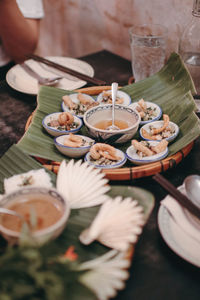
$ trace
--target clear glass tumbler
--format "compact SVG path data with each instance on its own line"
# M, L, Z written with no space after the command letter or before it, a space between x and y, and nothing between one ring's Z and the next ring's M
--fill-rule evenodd
M164 26L157 24L142 24L134 26L129 29L132 63L132 69L135 82L139 81L154 74L160 70L163 66L165 62L166 54L166 46L167 30Z

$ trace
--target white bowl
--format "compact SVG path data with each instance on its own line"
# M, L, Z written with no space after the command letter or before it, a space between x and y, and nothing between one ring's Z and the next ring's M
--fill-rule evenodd
M157 154L150 156L143 157L143 158L137 155L136 150L132 144L131 146L127 148L126 153L128 160L129 160L136 165L140 165L152 163L163 159L167 156L169 151L168 148L168 147L163 151ZM158 141L149 141L149 143L153 146L154 146L160 142Z
M149 141L154 139L148 139L144 137L142 133L142 129L145 129L149 134L150 132L150 126L153 126L155 128L159 128L163 126L164 121L160 120L161 121L157 121L146 124L141 127L139 132L142 139ZM171 122L170 120L169 125L172 129L174 132L170 137L164 138L169 142L170 142L174 140L177 136L179 132L179 128L178 125L173 122ZM162 140L161 138L160 140Z
M22 202L24 203L28 200L40 199L45 201L48 199L51 203L55 202L55 205L59 205L63 212L61 216L58 221L46 228L39 230L35 231L32 235L36 244L40 245L52 239L55 239L64 229L68 219L70 212L70 208L67 200L62 197L55 189L52 189L32 187L33 188L28 188L22 189L6 195L1 199L1 206L9 208L11 204ZM15 231L7 228L8 227L4 227L0 218L0 230L5 239L12 243L18 243L20 236L20 232ZM48 214L42 214L48 218ZM1 214L1 218L6 215Z
M76 135L83 138L88 142L91 144L87 146L77 147L78 148L74 147L65 146L64 144L64 140L70 136L68 135L63 135L55 138L54 137L54 142L57 149L63 154L69 157L74 158L78 158L84 155L89 151L91 146L94 144L94 140L86 136L80 135Z
M117 93L117 97L122 98L124 99L123 103L121 103L122 105L127 106L131 103L131 97L125 92L118 90ZM97 101L102 105L109 104L104 102L103 101L103 92L101 93L97 96ZM107 90L104 92L112 92L111 90Z
M63 102L65 101L62 101L61 106L62 110L65 111L72 113L72 114L77 116L81 118L83 118L83 115L85 114L77 114L72 110L70 110L68 106ZM78 93L75 93L67 95L70 96L70 97L73 103L74 102L75 104L79 104L80 102L78 98L77 97ZM80 93L83 95L87 98L93 101L94 103L96 100L94 98L87 94L83 93Z
M110 169L119 168L125 164L127 159L125 153L124 154L121 150L117 149L116 148L117 152L116 150L116 155L120 157L121 159L119 161L115 162L111 165L100 165L97 163L94 162L96 161L91 160L90 153L89 151L85 156L85 159L84 160L89 164L95 167L95 168L104 169Z
M140 125L143 125L160 119L162 115L162 110L159 105L158 105L155 103L147 101L144 102L147 104L147 108L151 108L155 110L155 116L150 119L149 119L145 121L141 119ZM137 101L133 103L128 106L131 107L131 108L136 109L137 106L139 106Z
M84 115L84 122L88 130L89 134L93 137L97 139L101 142L106 141L111 138L115 139L115 143L122 143L126 142L131 139L136 133L139 126L140 120L140 116L138 112L127 106L119 105L115 105L115 119L127 122L129 128L118 130L105 130L96 128L95 126L98 122L106 120L112 120L112 104L108 104L106 105L100 105L92 108L87 111Z
M56 113L52 113L44 117L42 124L44 128L50 135L55 136L65 135L70 133L76 133L80 130L83 125L83 120L76 116L74 116L74 122L78 123L78 127L70 130L60 130L55 128L48 125L49 122L53 120L57 120L59 115L63 112L54 112Z

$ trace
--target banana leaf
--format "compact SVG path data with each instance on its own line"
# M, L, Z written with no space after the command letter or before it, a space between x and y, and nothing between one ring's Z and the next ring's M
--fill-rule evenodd
M66 249L71 245L75 246L76 252L78 253L80 261L89 260L109 250L97 242L87 246L82 245L79 241L78 236L84 228L88 227L96 215L99 209L99 206L89 208L72 210L66 227L62 234L54 241L50 242L42 248L42 251L46 252L50 255L59 255L65 253ZM43 166L21 150L14 144L2 157L0 160L0 193L4 194L4 178L8 178L13 175L22 173L30 170L43 168L41 167ZM149 192L143 189L129 186L115 186L113 185L108 193L112 197L120 195L124 197L131 197L138 200L138 202L143 208L146 222L154 206L154 196ZM50 171L45 169L51 177L54 186L56 182L56 175Z
M195 102L192 95L195 93L195 88L191 77L179 55L175 53L172 53L166 65L156 74L137 83L129 85L123 87L122 90L128 93L131 97L133 102L137 101L142 98L147 101L152 101L160 105L164 113L170 115L170 120L176 123L180 128L180 133L174 142L169 144L169 156L177 152L194 140L200 135L200 122L195 113L197 109ZM71 93L70 92L51 87L41 87L38 97L38 105L33 117L32 122L27 131L17 145L21 149L30 155L39 157L55 161L69 160L69 158L61 154L54 145L53 138L42 128L42 121L45 116L53 112L61 111L61 100L63 95ZM125 152L130 143L130 141L122 145L117 144L117 148L118 148ZM80 134L87 135L87 130L84 126L81 130ZM123 166L125 167L129 164L128 162ZM139 138L138 133L135 138Z

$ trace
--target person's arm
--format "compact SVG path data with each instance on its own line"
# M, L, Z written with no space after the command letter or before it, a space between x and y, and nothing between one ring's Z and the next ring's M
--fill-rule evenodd
M6 51L13 60L17 62L23 61L26 57L26 55L32 53L35 49L37 45L39 34L39 19L28 19L23 16L19 9L17 4L15 0L0 0L0 38Z

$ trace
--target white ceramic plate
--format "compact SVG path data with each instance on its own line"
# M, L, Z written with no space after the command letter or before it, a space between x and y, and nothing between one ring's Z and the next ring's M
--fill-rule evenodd
M124 165L127 159L126 156L121 150L117 149L115 150L117 150L116 155L121 157L121 160L120 160L115 163L111 165L99 165L94 162L96 161L92 161L90 158L90 152L87 153L84 160L88 162L89 164L94 166L95 168L104 169L109 169L118 168Z
M200 244L192 238L182 230L180 228L175 222L168 211L164 206L165 205L161 205L159 209L158 216L158 224L160 232L163 238L167 244L174 252L185 260L198 267L200 267ZM193 245L192 247L190 246Z
M24 93L33 95L37 95L39 90L39 86L37 80L26 72L18 63L8 71L6 76L6 80L9 86L18 91ZM56 69L31 59L26 61L30 66L42 76L46 77L51 76L59 75L63 77L56 86L56 87L67 90L73 90L80 87L85 86L86 82ZM73 58L56 56L48 56L46 58L64 66L72 69L92 77L94 76L94 70L91 65L81 60Z
M77 97L78 93L75 93L67 95L70 96L70 97L73 103L74 102L75 104L79 104L80 102L78 98ZM72 111L68 108L68 106L63 102L65 101L62 101L61 106L61 107L63 111L67 111L73 114L73 115L77 115ZM82 93L83 96L89 99L90 99L95 102L95 99L89 95ZM77 114L78 117L83 118L83 115L85 114Z
M155 103L147 101L144 102L147 104L147 108L151 108L155 110L155 116L150 119L145 121L141 120L140 123L140 125L143 125L160 119L162 115L162 110L159 105L158 105ZM138 102L133 102L135 103L132 103L128 106L134 109L136 109L136 108L138 105L139 107Z
M54 143L57 149L63 154L69 157L76 158L78 158L85 155L90 149L93 143L94 145L94 140L86 136L81 135L77 135L77 136L82 138L87 141L90 145L79 147L76 148L76 147L65 146L64 144L64 140L70 136L68 135L64 135L54 138Z
M144 138L143 134L142 133L142 129L145 129L149 134L150 132L150 126L154 127L155 128L159 128L163 126L163 120L159 120L161 121L156 121L149 123L146 124L141 127L139 131L141 138L145 140L150 141L151 139ZM165 139L169 142L170 142L174 140L177 136L179 132L179 128L178 125L173 122L170 121L169 124L169 126L173 129L174 133L169 137Z
M122 91L118 90L117 93L117 97L122 98L124 99L123 103L118 103L125 106L128 106L131 102L131 97L126 93ZM103 92L101 93L97 96L97 101L102 105L107 104L111 104L113 103L109 103L105 102L105 103L102 102L103 98ZM107 90L109 91L105 91L107 92L111 92L111 90ZM118 104L117 101L116 104Z
M164 159L168 154L168 147L163 151L159 153L152 156L147 156L142 158L138 156L137 152L136 154L136 150L131 144L131 146L127 148L126 153L128 159L132 162L137 165L141 165L151 163ZM154 146L160 142L158 141L149 141L149 143L153 146Z
M80 130L83 125L83 123L82 119L76 116L74 116L74 122L78 123L79 124L78 127L70 130L60 130L48 125L49 122L53 120L57 120L59 115L63 112L56 112L45 116L43 120L42 119L42 124L45 130L51 135L56 137L57 136L69 134L70 132L72 133L76 133Z

